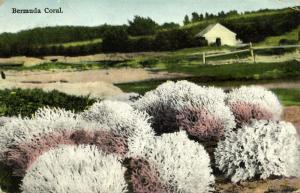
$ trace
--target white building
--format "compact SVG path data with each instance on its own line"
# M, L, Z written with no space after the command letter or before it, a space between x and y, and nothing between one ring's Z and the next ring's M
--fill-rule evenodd
M197 37L201 37L205 38L208 42L208 44L212 44L216 43L217 39L219 39L221 43L221 45L235 46L242 43L241 41L236 39L237 34L233 32L224 26L219 23L215 23L217 24L212 24L207 27L202 31L195 36Z

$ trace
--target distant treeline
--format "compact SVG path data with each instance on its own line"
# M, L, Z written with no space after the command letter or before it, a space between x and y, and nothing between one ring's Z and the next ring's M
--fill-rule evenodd
M183 22L184 25L192 24L210 19L220 19L236 17L243 16L256 15L260 13L264 14L265 13L269 13L278 11L279 10L269 9L262 9L255 11L251 11L239 12L235 10L232 10L227 12L221 11L216 14L206 12L205 14L194 12L190 15L192 16L186 15L185 16Z
M116 26L104 25L96 27L76 27L72 26L37 28L35 29L22 31L18 33L4 33L0 35L0 57L5 57L22 55L33 56L56 55L70 55L68 56L93 54L101 52L129 52L174 50L184 48L199 46L206 46L207 42L202 39L196 39L194 36L210 24L219 22L235 32L242 41L247 42L259 42L269 36L281 35L296 28L300 25L300 13L289 9L283 9L281 10L262 10L255 12L250 12L241 14L236 11L231 11L226 13L222 12L215 14L207 14L203 15L193 12L191 21L187 15L184 20L184 24L190 24L183 27L175 23L165 23L160 25L148 17L135 16L133 20L128 22L128 25ZM64 46L59 44L89 40L102 38L102 43L93 43L84 45Z
M280 14L265 15L260 17L241 17L238 19L225 19L220 22L226 26L233 31L237 33L238 38L239 38L245 42L258 42L263 40L269 36L274 36L281 35L292 30L297 28L300 24L300 14L296 11L291 10Z

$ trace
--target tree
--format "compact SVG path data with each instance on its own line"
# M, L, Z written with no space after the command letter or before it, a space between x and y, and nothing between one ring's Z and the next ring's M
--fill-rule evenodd
M161 25L162 30L163 29L173 29L178 28L181 26L179 24L172 22L167 23L169 22L167 22Z
M124 28L120 27L114 27L116 28L112 28L109 30L104 34L103 39L102 45L103 47L103 51L110 52L116 52L118 51L123 52L127 51L128 46L129 42L129 39L127 31Z
M203 20L204 19L204 15L202 14L199 15L200 20Z
M205 14L205 18L208 19L210 15L208 15L210 14L206 12Z
M198 13L194 12L192 14L192 22L196 22L200 20L200 17Z
M149 17L145 18L140 16L135 16L133 20L134 21L129 21L129 24L128 33L133 36L151 35L153 35L156 31L159 25L154 21L150 18Z
M226 15L224 11L222 11L218 13L218 17L225 17Z
M185 24L183 25L188 25L190 22L189 16L187 15L185 15L183 23Z

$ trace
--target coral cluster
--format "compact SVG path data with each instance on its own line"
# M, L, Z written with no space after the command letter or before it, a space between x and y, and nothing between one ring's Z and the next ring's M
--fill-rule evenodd
M85 144L93 145L97 146L99 149L108 154L115 154L124 156L128 151L128 148L127 143L125 138L112 133L113 132L103 131L94 131L82 130L78 130L71 134L70 138L73 140L76 145Z
M22 189L23 193L40 193L38 192L51 193L93 193L97 192L110 193L125 193L127 189L127 185L124 177L125 169L121 164L116 156L112 155L106 155L93 146L81 146L77 147L73 146L61 146L61 147L51 150L41 155L28 171L23 180Z
M190 108L186 109L183 109L182 111L178 113L176 117L178 126L185 130L189 133L190 136L195 137L200 140L205 141L212 139L219 139L224 136L224 126L221 121L220 121L209 113L207 110L203 110L194 108Z
M262 121L255 121L250 125L246 125L244 126L236 132L227 133L226 140L219 142L219 143L215 153L216 163L220 170L224 172L234 182L250 179L258 175L261 179L265 179L271 176L292 176L291 170L295 169L300 164L296 162L297 144L297 140L296 130L292 124L284 122L273 122L261 120Z
M226 101L231 110L234 114L237 125L239 128L243 126L243 124L250 124L252 119L259 120L280 120L281 115L282 111L282 107L277 97L272 92L265 89L261 87L253 86L248 87L244 86L243 87L235 89L228 93Z
M131 173L129 174L132 187L132 191L135 193L162 193L167 192L167 190L163 183L161 181L159 177L159 173L152 164L152 165L146 160L142 158L132 158L131 160L130 158L128 170Z
M8 151L12 148L21 144L28 144L38 138L40 138L57 133L79 130L83 128L96 129L101 128L105 128L98 124L91 122L86 122L73 112L60 109L52 108L54 109L47 108L43 108L38 110L35 115L31 118L15 118L8 121L0 128L0 160L3 159L3 154Z
M103 101L99 103L96 103L87 110L81 114L82 118L86 121L90 121L95 122L101 125L106 125L114 133L125 138L129 144L134 143L138 143L149 137L153 137L154 133L149 122L150 117L147 113L136 110L128 104L122 102L112 101Z
M300 176L300 137L292 124L284 122L279 122L282 108L276 96L271 92L260 87L242 87L225 93L222 89L211 87L202 87L187 81L180 81L176 82L168 81L134 102L128 103L113 101L105 101L97 102L84 112L77 114L62 109L52 108L44 108L37 111L32 118L0 118L0 161L10 168L17 177L24 177L22 187L23 193L33 193L37 192L56 193L90 193L94 192L109 193L123 193L127 192L142 193L204 193L213 192L215 180L212 171L211 165L215 166L235 183L257 177L265 179L271 176Z
M164 134L161 136L147 140L147 146L140 148L140 151L131 152L132 157L140 157L147 160L148 162L153 164L156 169L162 184L166 187L167 192L171 193L192 192L202 192L204 193L213 191L214 177L212 174L212 170L210 167L210 160L208 155L203 146L196 142L189 140L184 130L176 133L168 134Z
M188 134L196 138L201 141L210 138L218 138L223 135L224 131L233 129L235 126L234 118L229 108L225 104L226 95L222 89L211 87L202 87L187 81L183 81L173 82L169 81L161 85L156 89L147 93L139 100L135 102L134 107L140 110L146 111L150 115L152 116L152 125L154 129L158 134L174 132L178 131L181 129L187 130Z

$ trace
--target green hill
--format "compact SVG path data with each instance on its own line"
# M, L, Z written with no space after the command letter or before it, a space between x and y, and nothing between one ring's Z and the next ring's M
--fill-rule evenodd
M262 10L244 13L240 13L233 11L226 13L223 12L215 15L208 14L198 21L182 26L172 23L168 25L158 25L149 18L145 19L156 27L153 34L141 36L136 36L132 35L131 22L127 25L119 26L113 26L105 25L94 27L72 26L62 26L39 28L21 31L17 33L6 33L0 34L0 57L4 57L22 55L32 56L55 55L68 55L73 56L99 53L104 51L109 52L129 52L152 51L165 51L186 48L204 46L206 42L200 42L194 36L210 24L218 22L229 28L237 34L238 38L245 42L251 42L270 45L275 45L282 39L295 39L300 23L300 14L292 9L287 8L275 10ZM120 29L124 31L123 37L128 39L114 43L105 41L105 35L112 32ZM113 49L108 49L102 45L115 45ZM140 26L134 26L138 29L144 29ZM138 18L143 21L143 18Z

